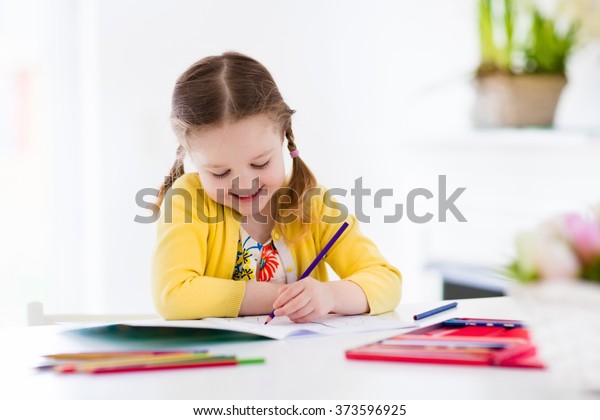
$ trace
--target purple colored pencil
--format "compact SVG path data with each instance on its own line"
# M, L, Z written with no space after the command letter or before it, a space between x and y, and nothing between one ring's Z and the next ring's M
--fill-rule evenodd
M309 276L310 274L316 267L326 255L334 244L339 238L345 230L349 225L346 221L342 225L317 256L314 260L304 272L298 280L299 281ZM271 320L275 318L274 309L269 315L266 320L264 324L268 324Z

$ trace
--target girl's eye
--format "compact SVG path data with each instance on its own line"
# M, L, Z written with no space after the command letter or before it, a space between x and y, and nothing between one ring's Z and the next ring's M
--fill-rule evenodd
M263 169L267 167L270 162L270 160L269 160L263 164L259 165L252 164L251 166L256 169ZM230 170L227 170L227 171L221 174L211 174L216 178L221 179L226 177L230 172Z
M213 176L219 179L223 178L227 176L229 174L230 170L227 170L227 171L221 174L213 174Z
M261 169L265 168L269 164L270 160L269 160L264 163L265 164L259 165L251 165L252 167L257 169Z

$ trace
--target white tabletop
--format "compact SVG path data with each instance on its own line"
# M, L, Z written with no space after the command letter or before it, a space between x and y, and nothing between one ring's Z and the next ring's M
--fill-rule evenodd
M267 363L205 369L188 369L103 375L87 375L79 374L63 375L32 369L41 355L60 352L106 350L110 344L60 332L66 330L65 326L46 326L10 329L4 330L6 340L0 350L5 367L1 379L4 399L48 398L53 399L239 399L247 400L276 399L333 399L338 400L367 399L548 399L560 397L554 389L548 371L532 369L358 361L345 359L343 351L409 330L373 332L335 336L214 344L195 347L207 349L216 354L233 354L240 358L264 357ZM458 308L421 320L420 327L456 316L520 319L521 312L509 297L459 300ZM437 302L431 303L399 305L398 312L404 320L411 320L413 314L438 306Z

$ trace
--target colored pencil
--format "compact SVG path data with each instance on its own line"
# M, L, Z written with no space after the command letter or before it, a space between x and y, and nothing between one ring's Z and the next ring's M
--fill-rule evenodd
M123 351L101 352L91 352L69 353L63 353L44 355L45 358L56 360L91 360L115 358L148 356L170 354L183 354L206 353L206 350L197 350L191 351L178 350L174 351Z
M525 325L521 321L509 320L490 320L486 319L464 318L454 318L449 320L443 321L442 325L450 327L465 326L480 326L512 328L521 328Z
M394 340L395 339L382 340L381 344L386 345L402 347L410 347L414 346L423 347L461 348L491 348L495 349L502 348L506 348L509 344L504 342L484 341L469 341L457 339L449 340L440 340L433 338L431 339L416 339Z
M176 369L209 367L228 366L234 366L238 364L237 360L234 358L225 358L225 359L201 361L192 361L177 363L151 364L132 365L96 368L85 372L85 373L98 374L115 373L136 372L143 371L166 370Z
M264 363L264 359L260 358L256 359L243 359L237 360L234 358L227 358L219 360L212 360L178 363L172 364L127 366L99 368L89 372L93 374L121 373L130 372L165 370L189 368L202 368L224 366L233 366L241 364L245 364Z
M310 265L304 272L298 280L299 281L309 276L310 274L316 267L320 262L326 255L327 253L349 225L346 221L342 225L321 251L316 257ZM264 324L268 324L269 322L275 318L275 308L268 316Z
M210 359L212 356L206 353L186 353L182 354L169 354L149 356L115 358L89 362L71 363L54 366L53 370L60 373L67 373L91 371L100 368L107 367L128 366L150 364L168 363L190 361L196 361L199 359Z
M456 307L457 306L457 302L453 302L453 303L448 304L419 314L414 315L413 318L415 320L419 320L439 313Z

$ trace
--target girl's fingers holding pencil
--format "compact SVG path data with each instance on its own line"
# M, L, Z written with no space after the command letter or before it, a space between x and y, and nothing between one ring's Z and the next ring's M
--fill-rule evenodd
M289 301L301 293L304 289L305 285L303 280L303 282L297 282L286 286L279 289L279 296L275 300L273 304L273 308L277 309L285 305Z
M289 301L283 306L279 308L275 311L275 316L282 316L287 315L292 321L294 317L298 317L297 313L300 313L301 315L305 315L310 312L314 308L306 306L310 303L311 296L306 293L301 293Z
M332 311L335 307L335 297L332 289L327 283L323 283L313 278L307 278L295 285L295 292L299 290L300 292L275 310L275 315L286 315L293 321L300 320L307 322L318 318ZM283 292L279 299L283 297Z
M299 318L293 318L293 319L290 317L291 320L297 323L302 323L311 322L325 315L325 313L322 313L316 308L310 312L306 315Z

